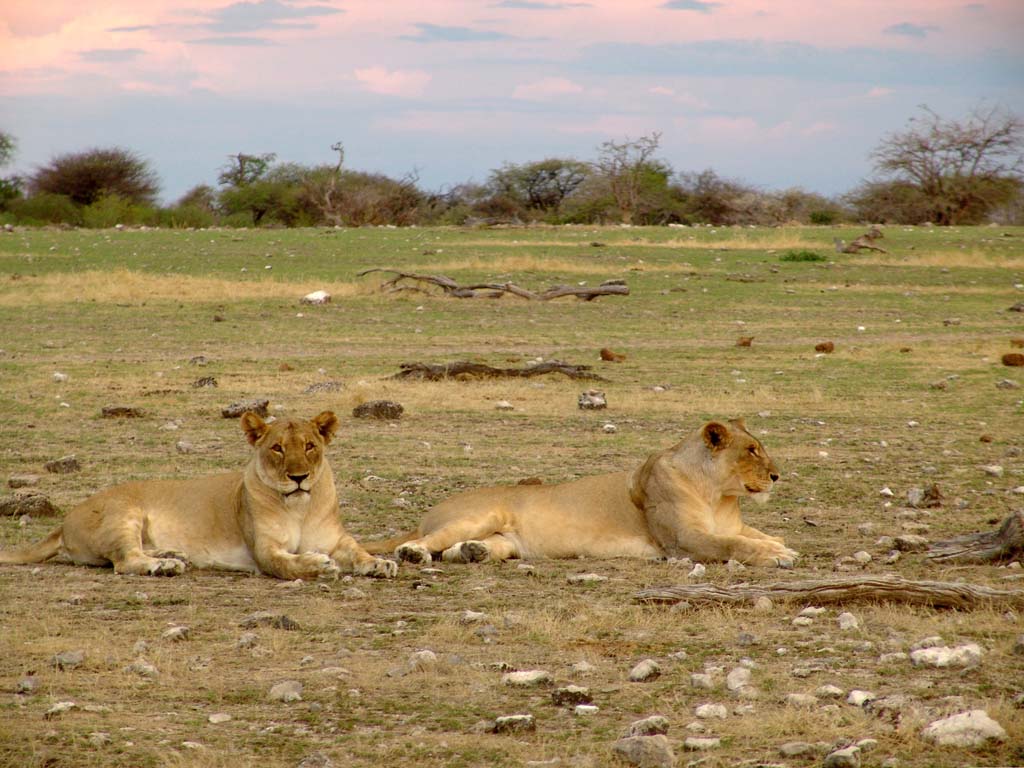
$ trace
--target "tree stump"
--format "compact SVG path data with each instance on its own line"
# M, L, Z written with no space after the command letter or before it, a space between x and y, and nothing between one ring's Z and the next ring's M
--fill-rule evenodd
M934 543L929 549L927 558L935 562L988 563L1012 559L1024 555L1024 510L1017 510L1005 519L996 531L969 534Z

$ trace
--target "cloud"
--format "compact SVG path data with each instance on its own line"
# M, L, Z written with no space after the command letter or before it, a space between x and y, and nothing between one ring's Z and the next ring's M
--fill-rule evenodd
M490 7L498 8L528 10L560 10L576 8L587 8L592 7L592 4L587 2L539 2L535 0L504 0L494 4Z
M431 79L431 74L420 70L389 70L383 67L372 67L354 70L354 75L366 91L374 93L396 96L417 96L421 94Z
M140 49L130 48L124 49L94 49L81 51L77 54L81 60L93 63L119 63L133 60L142 55L144 51Z
M696 11L702 13L710 13L723 4L716 2L707 2L703 0L669 0L659 7L670 10Z
M546 78L532 83L517 85L512 94L513 99L537 101L545 101L564 96L582 93L584 91L583 87L565 78Z
M903 36L918 39L923 39L931 32L938 31L939 28L931 25L919 25L908 22L903 22L886 27L883 32L887 34Z
M238 2L216 9L209 15L212 21L204 26L212 31L226 33L249 32L263 29L292 28L299 27L308 28L316 25L294 23L299 19L306 19L344 13L344 10L325 5L316 5L296 6L290 2L277 0L256 0L252 2Z
M486 30L481 30L460 26L443 26L426 23L417 23L413 25L419 30L417 35L400 36L402 40L424 43L449 42L472 42L495 41L512 39L511 36L498 32Z
M258 47L274 45L269 39L256 37L240 36L222 36L218 37L200 38L186 41L188 44L219 46Z
M686 92L678 93L672 88L664 86L655 86L648 89L648 93L668 98L674 103L697 110L704 110L709 108L709 103L705 100Z
M131 33L143 31L149 31L157 28L157 25L139 25L135 26L126 26L110 28L106 31L113 33Z
M979 13L985 11L987 7L982 3L976 3L970 3L964 6L964 9L970 12L975 13Z
M882 87L874 87L865 94L868 98L881 98L893 94L894 90L890 88Z

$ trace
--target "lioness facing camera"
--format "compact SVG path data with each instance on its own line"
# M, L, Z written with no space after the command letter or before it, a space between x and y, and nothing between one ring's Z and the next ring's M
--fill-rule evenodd
M333 473L323 454L339 422L333 413L325 411L309 421L282 419L268 424L251 411L241 416L241 426L254 451L245 470L190 480L157 480L127 483L99 492L70 511L61 526L39 543L0 554L0 564L38 563L60 555L79 565L112 566L117 573L173 576L184 572L187 563L196 567L263 573L283 579L335 578L342 569L361 575L388 578L397 574L397 563L369 555L342 527Z
M711 421L669 449L653 454L635 471L601 475L555 485L528 485L475 489L449 498L429 510L416 531L387 540L366 542L367 552L394 552L400 559L427 564L438 552L446 562L471 562L522 557L643 557L687 556L700 561L725 561L732 559L754 565L791 567L798 554L786 546L781 538L770 536L742 523L737 498L750 495L763 501L780 475L760 442L748 432L742 420L731 420L728 425Z

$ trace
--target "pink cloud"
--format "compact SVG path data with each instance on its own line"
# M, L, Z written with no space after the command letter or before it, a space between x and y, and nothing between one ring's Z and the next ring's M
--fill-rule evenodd
M583 87L565 78L549 77L535 82L519 85L513 90L512 97L516 99L539 101L545 101L569 95L579 94L585 91Z
M355 69L354 74L356 79L366 91L386 95L409 97L421 95L432 78L430 74L421 70L389 70L383 67L369 67L371 68Z

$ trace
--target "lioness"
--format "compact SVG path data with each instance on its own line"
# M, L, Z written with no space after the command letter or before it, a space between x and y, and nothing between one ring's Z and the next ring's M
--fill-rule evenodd
M753 565L791 567L798 554L785 546L781 538L770 536L742 523L737 497L748 494L763 502L780 475L760 442L747 431L742 420L731 420L728 425L711 421L667 450L654 453L636 470L596 476L556 485L527 485L476 489L453 496L430 509L416 531L387 540L366 542L369 553L394 552L400 559L427 564L437 552L446 562L471 562L522 557L644 557L686 556L702 561L738 560Z
M323 454L339 422L334 414L326 410L310 421L281 419L268 424L251 411L241 416L241 427L254 450L245 470L190 480L157 480L127 483L99 492L70 511L63 522L43 542L0 554L0 563L39 563L61 554L76 564L100 566L112 564L116 573L171 576L181 574L189 562L196 567L265 573L283 579L333 578L344 568L360 575L389 578L397 574L397 563L370 555L342 528L333 473Z

